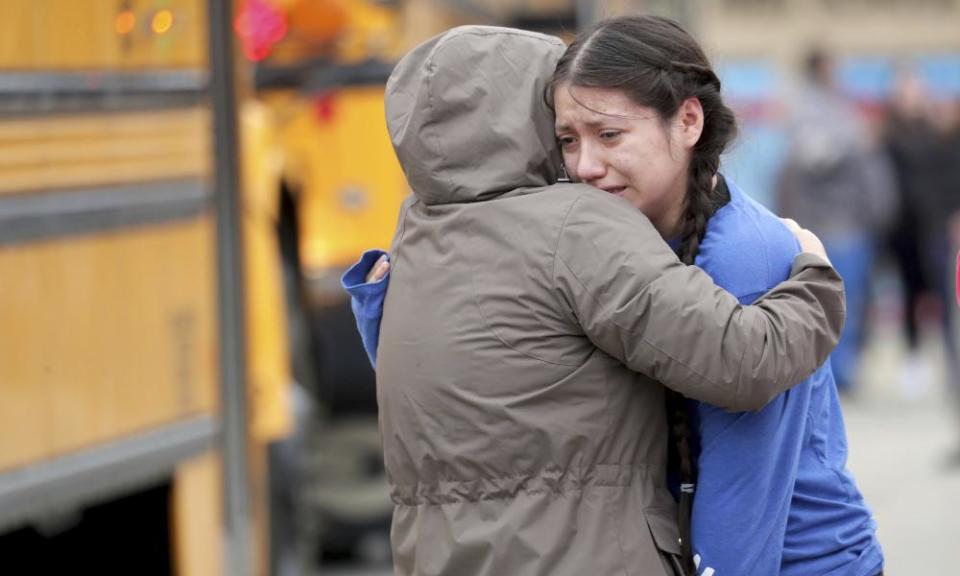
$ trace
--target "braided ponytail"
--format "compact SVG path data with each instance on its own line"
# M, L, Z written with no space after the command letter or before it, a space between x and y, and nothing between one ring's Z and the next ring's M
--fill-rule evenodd
M687 265L693 264L706 231L707 222L717 209L723 206L729 199L724 186L716 186L721 155L736 134L736 120L734 114L723 102L720 95L720 82L709 68L698 65L691 65L683 68L686 72L683 92L687 97L695 97L700 101L704 115L704 126L699 140L693 150L688 170L687 189L685 197L684 224L679 257Z
M677 253L682 263L693 265L706 232L708 220L729 200L725 185L717 186L720 156L736 133L736 120L731 110L724 105L720 97L720 82L709 68L696 65L686 68L696 74L696 79L688 76L681 93L684 99L693 96L698 98L704 111L704 127L700 138L693 150L688 170L687 187L684 204L682 240ZM684 569L693 575L696 571L692 553L691 530L692 507L697 477L697 469L690 446L692 434L688 403L685 396L668 389L666 401L673 439L672 449L678 462L681 486L678 515Z
M622 89L637 105L653 108L664 122L675 116L683 102L690 98L697 98L703 110L704 123L700 138L692 151L684 200L681 239L678 255L682 262L689 265L694 263L710 219L717 209L730 200L725 188L718 179L720 156L736 135L736 117L721 99L721 83L699 45L676 23L668 19L650 16L616 18L604 21L578 37L559 61L547 93L549 98L561 84L568 82L576 86ZM695 574L690 536L690 522L697 470L691 447L693 433L687 400L680 394L667 389L667 412L670 423L671 459L678 463L681 485L679 508L682 556L685 572Z

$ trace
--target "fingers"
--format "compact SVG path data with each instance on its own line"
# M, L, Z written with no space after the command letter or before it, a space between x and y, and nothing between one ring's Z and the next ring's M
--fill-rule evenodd
M389 262L385 253L377 261L366 276L366 282L369 283L377 282L383 279L387 274L389 270Z
M799 234L802 229L797 222L792 219L788 218L781 218L781 220L791 232L796 236Z
M824 247L819 238L809 230L800 227L798 223L791 219L787 218L780 218L785 225L797 239L802 251L815 254L828 262L830 262Z

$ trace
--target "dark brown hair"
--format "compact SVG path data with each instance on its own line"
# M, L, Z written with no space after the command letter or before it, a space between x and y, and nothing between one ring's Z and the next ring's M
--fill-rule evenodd
M578 36L559 61L547 94L552 103L552 93L562 84L568 83L574 86L622 89L636 104L654 109L663 123L675 116L681 104L688 98L695 97L700 101L704 115L703 132L693 150L689 167L680 256L683 263L692 264L706 229L706 222L724 199L716 197L712 179L719 169L720 156L737 134L735 114L722 102L720 81L698 43L673 20L652 16L632 16L605 20Z
M564 83L574 86L621 89L637 104L654 110L663 123L673 118L685 100L694 96L700 101L704 115L703 131L692 152L684 201L682 239L678 254L683 263L692 264L698 252L709 219L728 199L723 187L715 188L712 180L718 171L721 155L735 137L737 130L735 115L722 101L720 81L698 43L674 21L656 16L633 16L605 20L578 36L559 61L546 96L551 104L554 91ZM667 407L671 425L672 455L679 464L681 487L679 520L685 569L694 574L690 539L690 517L697 470L691 452L691 433L687 401L680 394L667 390Z

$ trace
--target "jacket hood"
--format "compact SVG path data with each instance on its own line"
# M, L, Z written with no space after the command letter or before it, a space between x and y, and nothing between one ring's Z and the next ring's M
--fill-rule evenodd
M556 182L562 164L554 133L554 117L544 99L545 90L558 60L566 48L560 39L542 34L513 29L485 26L465 26L452 29L418 46L399 62L386 85L386 120L393 145L412 191L426 204L460 203L487 200L513 189L546 185Z

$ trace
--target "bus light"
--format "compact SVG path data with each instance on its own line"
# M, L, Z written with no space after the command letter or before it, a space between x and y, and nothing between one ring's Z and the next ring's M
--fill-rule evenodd
M131 33L134 29L136 25L136 16L132 10L123 10L117 14L114 24L115 31L118 35L125 36Z
M168 32L172 28L174 20L173 13L168 9L164 9L156 12L153 17L151 23L151 28L154 33L158 35L162 35Z
M274 45L281 41L288 34L287 14L266 0L246 0L240 9L234 23L235 30L241 42L242 49L247 58L256 62L266 59L272 51Z
M310 43L321 44L333 41L347 30L349 19L347 3L342 0L300 0L292 3L288 6L290 27L297 37L307 39ZM366 8L364 14L370 9Z
M320 124L328 124L333 122L336 110L336 97L334 92L329 92L318 95L313 101L313 110L315 118Z

